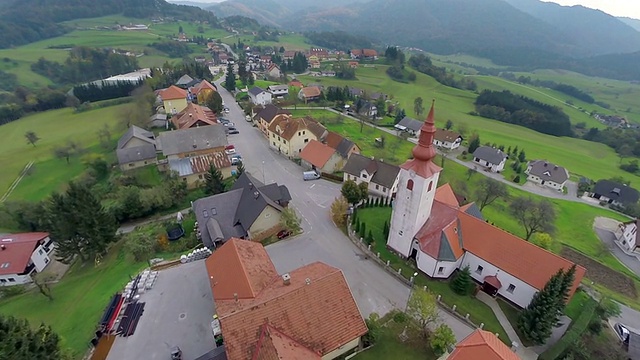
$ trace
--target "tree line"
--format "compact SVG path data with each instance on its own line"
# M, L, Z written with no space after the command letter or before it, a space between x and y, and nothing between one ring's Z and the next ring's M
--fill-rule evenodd
M73 94L81 103L88 102L93 102L112 99L129 96L135 89L142 85L143 80L133 82L127 81L107 82L103 81L93 82L73 87Z
M499 91L483 90L476 99L475 104L476 113L481 116L505 122L523 126L542 133L557 136L574 136L569 117L561 108L556 107L522 96L516 95L508 91Z
M155 42L147 45L167 54L170 58L181 58L190 54L193 53L193 48L189 47L187 43L178 41L169 41Z
M1 103L0 108L0 125L14 121L29 113L62 108L66 106L68 98L66 93L58 89L42 88L35 90L31 90L25 87L18 86L13 93L5 93L0 96Z
M307 32L303 34L310 44L315 44L321 47L344 51L348 53L351 49L372 48L372 42L367 38L343 31L333 31L331 32Z
M533 79L529 76L521 76L517 77L511 72L502 72L499 76L511 81L516 81L521 84L530 84L536 86L549 88L563 93L590 104L595 103L595 99L590 95L574 86L556 82L549 80L545 80Z
M410 57L408 61L409 66L418 71L434 78L435 80L444 85L456 88L474 91L477 89L477 85L473 80L465 78L458 80L452 74L447 72L446 68L433 65L431 59L427 56L423 54L419 54Z

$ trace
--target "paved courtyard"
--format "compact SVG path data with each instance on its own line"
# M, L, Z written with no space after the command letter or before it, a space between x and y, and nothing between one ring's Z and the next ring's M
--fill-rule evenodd
M146 303L144 311L134 334L129 337L118 337L109 353L108 360L127 360L139 359L152 360L159 359L163 360L170 359L170 348L177 345L182 349L184 360L194 359L215 348L210 322L214 313L214 305L204 260L201 260L160 271L156 283L153 288L142 295L139 301Z

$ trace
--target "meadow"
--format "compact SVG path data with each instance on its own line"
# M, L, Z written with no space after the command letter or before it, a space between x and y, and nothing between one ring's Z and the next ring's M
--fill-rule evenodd
M545 159L553 163L567 167L572 175L588 177L595 180L617 176L621 176L633 182L639 178L618 168L619 159L614 150L603 144L587 141L575 138L557 137L539 133L524 127L505 123L468 114L474 110L475 93L441 85L429 76L417 72L417 81L407 84L392 81L385 73L387 67L381 64L375 67L360 67L357 72L357 80L344 80L333 78L321 78L306 76L298 77L305 83L319 83L325 86L333 85L358 87L370 92L382 92L390 95L391 102L397 102L400 107L405 109L408 116L416 117L413 104L414 99L419 96L423 98L425 107L429 106L429 99L436 99L436 116L437 126L443 126L447 120L452 120L455 129L466 128L466 137L475 132L479 134L482 143L495 143L506 147L515 146L525 150L528 159Z
M49 111L30 115L13 122L0 126L0 130L4 136L4 141L0 142L0 161L3 165L3 170L0 174L0 193L4 193L29 161L34 161L31 175L27 175L10 196L9 200L18 200L22 199L37 200L45 197L53 191L58 190L68 181L81 173L84 169L77 157L73 157L68 165L65 159L56 159L53 154L53 148L63 146L70 140L80 144L83 148L93 152L105 151L98 147L97 131L107 124L111 129L112 138L115 139L121 135L121 131L117 130L119 114L127 104L76 113L70 108ZM28 131L34 131L41 139L33 146L28 144L24 135Z

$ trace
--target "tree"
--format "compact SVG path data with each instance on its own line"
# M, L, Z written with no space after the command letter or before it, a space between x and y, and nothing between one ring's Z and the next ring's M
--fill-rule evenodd
M508 197L508 191L506 185L503 183L488 177L484 177L479 183L475 193L478 204L481 211L487 206L491 204L499 198Z
M205 194L210 195L216 195L224 192L225 190L224 178L220 170L217 169L214 164L210 164L209 170L207 172L204 177L205 181L203 185Z
M617 150L617 151L619 158L619 163L621 164L623 159L627 157L633 156L633 151L632 147L628 144L622 144Z
M453 124L452 120L448 119L445 125L445 129L448 130L452 129L454 124Z
M389 227L389 222L387 219L384 224L383 230L383 234L386 240L387 239L389 235L390 225Z
M414 113L419 117L423 114L424 110L423 101L422 97L418 97L414 99Z
M355 181L351 180L346 180L343 184L341 191L342 196L351 204L355 205L367 198L367 193L363 194L362 188Z
M332 219L336 225L341 228L345 226L347 218L347 213L349 206L348 202L345 198L341 196L341 197L335 199L331 206L331 213Z
M205 104L204 105L214 112L214 113L219 114L222 112L223 108L223 101L221 95L216 91L212 91L207 97L205 100Z
M97 131L98 138L100 142L100 144L103 148L108 149L111 145L111 133L109 125L105 123L103 127Z
M71 163L70 162L71 151L68 147L64 146L60 146L53 149L54 156L59 159L66 159L67 164Z
M472 176L476 174L477 172L478 171L474 168L468 168L467 171L467 180L470 180Z
M521 150L518 155L518 160L522 163L524 163L526 160L526 155L524 151L525 150Z
M179 29L179 34L182 34L183 32L183 28L180 24Z
M236 86L235 85L236 80L235 77L233 64L229 63L227 67L227 71L225 79L224 87L229 91L235 91Z
M100 202L93 194L88 186L70 181L68 188L64 194L55 193L50 197L46 210L45 227L56 244L56 254L59 260L64 263L70 263L77 255L83 261L104 254L109 244L114 241L117 225L114 215L104 209Z
M480 147L480 138L478 134L477 133L473 133L469 141L468 152L469 154L473 154L474 153L476 149Z
M440 356L449 350L452 346L456 344L456 340L455 335L451 328L445 324L440 324L435 330L431 336L430 343L431 348L434 352L436 356Z
M510 212L519 222L525 228L525 239L528 241L535 232L543 232L552 233L554 230L554 223L556 216L555 209L550 201L546 199L541 199L537 201L529 197L517 197L510 203Z
M565 272L561 269L549 279L542 290L535 294L529 305L521 313L517 321L517 325L523 335L529 340L536 344L543 344L550 336L553 328L557 323L558 314L564 307L564 299L562 295L562 285Z
M281 216L281 225L286 229L290 231L296 235L302 231L300 218L297 215L294 209L289 206L282 211Z
M429 337L429 326L438 320L438 310L436 298L433 294L419 287L413 289L411 296L408 302L406 312L409 317L416 320L420 330L425 339Z
M359 237L363 239L365 238L366 232L366 222L362 221L359 228Z
M240 177L245 171L245 169L242 161L239 161L236 165L236 178Z
M51 360L70 359L60 348L60 338L50 327L43 324L34 329L25 319L18 319L12 316L8 316L0 315L0 338L4 340L0 344L0 356L5 359L20 360L40 359L41 360Z
M460 295L467 295L473 283L473 280L470 274L469 266L465 266L462 270L458 271L454 279L450 282L450 286L452 290L456 293Z
M553 242L553 241L552 237L548 234L543 232L539 232L534 235L532 240L530 242L544 249L549 250L551 249Z
M55 300L54 299L51 292L50 283L55 279L55 275L47 272L42 272L34 275L32 278L34 282L40 293L51 301Z
M405 110L403 109L398 108L394 119L394 124L398 124L406 115Z
M24 135L28 143L36 147L36 144L40 139L35 132L31 131L27 131Z
M145 232L139 231L135 231L130 233L126 235L124 247L127 253L131 253L136 261L148 260L148 259L153 252L155 247L157 243L155 236L151 234Z

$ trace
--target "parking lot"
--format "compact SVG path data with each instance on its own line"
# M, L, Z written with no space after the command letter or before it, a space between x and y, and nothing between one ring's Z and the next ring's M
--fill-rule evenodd
M146 303L144 313L141 318L134 334L129 337L117 337L107 359L112 360L146 359L150 360L159 359L165 360L170 358L170 349L174 346L179 346L183 352L183 359L192 360L214 349L215 345L210 324L214 311L214 305L204 260L200 260L164 270L159 272L157 281L153 288L142 294L139 301Z

